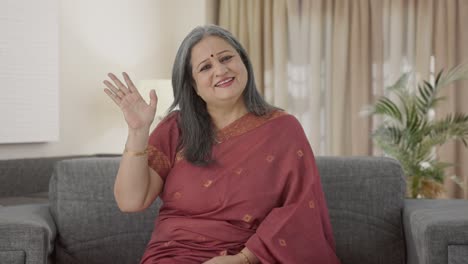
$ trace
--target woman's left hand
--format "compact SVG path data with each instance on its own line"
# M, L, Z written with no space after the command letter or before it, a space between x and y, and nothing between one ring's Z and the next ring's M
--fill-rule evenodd
M232 255L228 256L218 256L211 259L203 263L204 264L242 264L244 263L243 260L240 256L235 255Z

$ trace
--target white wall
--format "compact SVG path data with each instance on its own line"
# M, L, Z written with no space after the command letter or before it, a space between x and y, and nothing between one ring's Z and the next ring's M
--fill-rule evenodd
M102 82L108 72L120 73L124 70L132 76L135 82L144 79L170 78L172 65L178 46L186 34L195 26L212 22L213 15L212 0L79 0L59 0L60 42L59 88L60 106L60 141L29 144L0 144L0 159L103 153L121 153L125 143L127 130L123 117L117 106L104 94Z
M59 84L58 33L59 29L58 16L58 0L45 0L39 1L17 0L15 1L0 1L0 79L1 85L0 92L0 143L12 143L54 141L58 140L59 132ZM31 133L32 129L36 133Z

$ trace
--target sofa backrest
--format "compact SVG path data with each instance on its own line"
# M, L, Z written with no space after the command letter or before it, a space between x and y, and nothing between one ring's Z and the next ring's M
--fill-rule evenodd
M27 194L46 192L48 191L49 184L49 180L52 174L55 164L59 161L67 159L73 159L85 157L117 156L113 154L97 154L99 155L87 156L80 155L68 156L42 157L0 160L0 197L4 197L21 196Z
M67 157L53 157L31 158L16 159L0 160L0 197L17 196L34 193L47 192L49 180L52 174L55 163L63 159L77 157L75 156L69 156Z
M119 163L119 158L95 158L63 161L58 164L50 183L49 194L51 211L56 223L58 234L56 241L56 263L137 263L143 252L151 234L158 209L161 204L159 199L145 212L129 214L121 213L117 207L113 195L113 186ZM337 253L343 264L404 264L405 248L401 216L405 190L405 183L400 165L396 161L386 158L362 157L343 158L333 157L318 157L317 161L328 206L337 246Z
M398 162L389 158L367 157L318 157L317 162L326 198L337 247L337 253L343 264L353 263L366 264L400 264L405 263L405 245L403 233L402 214L406 187L402 169Z
M138 263L149 240L159 208L161 203L159 199L150 208L140 213L122 213L118 208L114 199L113 192L114 181L118 170L120 158L86 158L62 161L57 164L50 182L49 197L51 213L56 223L57 233L54 256L56 264L68 264L81 263L92 264L111 263L115 264L126 263Z

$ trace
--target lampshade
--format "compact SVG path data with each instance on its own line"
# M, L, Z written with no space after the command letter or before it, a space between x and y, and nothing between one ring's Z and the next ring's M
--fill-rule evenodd
M170 79L156 79L154 80L140 80L137 88L144 99L148 103L150 102L150 98L149 94L151 90L155 90L158 98L157 109L155 119L152 126L152 130L162 119L167 113L168 109L173 102L174 99L173 94L172 84Z

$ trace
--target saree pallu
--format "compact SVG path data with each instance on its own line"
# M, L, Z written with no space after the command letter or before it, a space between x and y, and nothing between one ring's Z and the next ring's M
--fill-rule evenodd
M214 145L212 152L214 163L205 167L195 166L183 159L182 153L177 151L179 132L177 121L178 113L173 113L160 124L150 136L148 164L163 178L165 184L160 196L164 203L160 210L151 239L140 263L202 263L216 256L237 254L242 248L246 247L255 254L262 263L289 263L293 264L306 263L330 264L340 263L335 253L335 245L325 200L318 172L313 154L304 132L296 118L281 111L276 111L266 117L261 117L248 113L216 133L218 144Z

